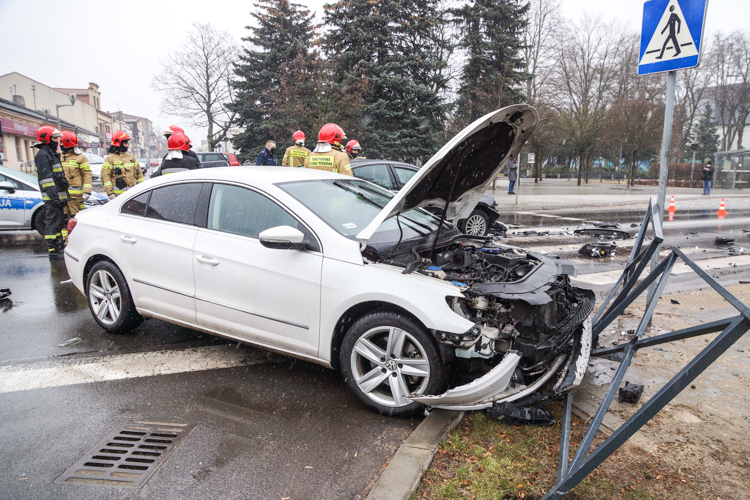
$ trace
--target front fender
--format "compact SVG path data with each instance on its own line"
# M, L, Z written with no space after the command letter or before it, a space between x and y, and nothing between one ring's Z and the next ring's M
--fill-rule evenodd
M326 360L331 359L331 345L336 324L345 312L357 304L374 301L390 303L400 307L412 314L428 328L453 333L464 333L475 325L454 312L447 304L445 297L463 297L459 287L438 279L425 276L417 273L402 274L402 268L381 264L371 264L359 265L326 258L323 263L321 286L321 321L319 351L319 357Z

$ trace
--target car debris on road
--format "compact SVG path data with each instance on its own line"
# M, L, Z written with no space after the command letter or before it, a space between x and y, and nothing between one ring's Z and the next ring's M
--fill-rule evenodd
M599 258L608 257L615 257L617 246L613 243L596 242L598 243L591 243L583 245L578 252L579 254Z
M577 229L573 231L574 234L580 236L591 236L604 237L612 239L630 239L631 237L630 233L620 230L615 229L595 228L586 228L582 229Z

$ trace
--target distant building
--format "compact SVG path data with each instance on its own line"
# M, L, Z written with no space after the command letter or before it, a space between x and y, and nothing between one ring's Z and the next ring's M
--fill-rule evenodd
M159 151L158 144L158 139L151 120L146 118L128 114L120 111L111 114L115 119L119 119L131 126L133 139L130 150L136 157L143 158L149 158L158 156Z

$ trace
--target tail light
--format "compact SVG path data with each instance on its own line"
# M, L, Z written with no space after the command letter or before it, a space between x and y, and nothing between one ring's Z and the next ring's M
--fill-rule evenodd
M72 218L68 221L67 226L68 235L72 234L73 231L77 224L77 220L74 218Z

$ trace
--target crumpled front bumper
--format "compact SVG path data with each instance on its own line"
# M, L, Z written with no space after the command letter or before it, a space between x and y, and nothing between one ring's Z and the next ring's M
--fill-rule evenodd
M546 383L565 365L560 378L553 388L555 393L563 393L580 385L586 372L592 346L592 334L591 319L589 315L583 322L580 334L576 335L574 347L569 354L562 354L557 357L544 375L528 386L518 385L509 387L513 375L521 357L517 351L509 351L498 365L485 375L467 384L453 388L441 395L409 396L410 400L435 408L454 410L478 410L490 407L496 402L512 402L532 394L538 390Z

